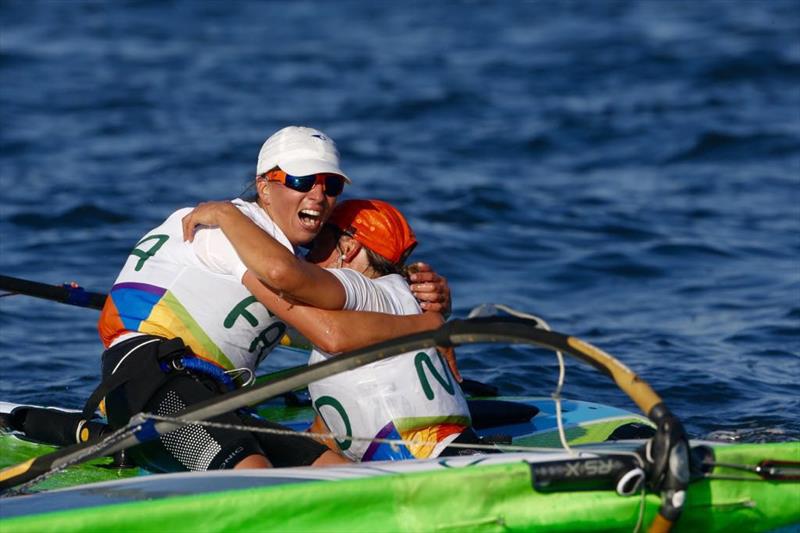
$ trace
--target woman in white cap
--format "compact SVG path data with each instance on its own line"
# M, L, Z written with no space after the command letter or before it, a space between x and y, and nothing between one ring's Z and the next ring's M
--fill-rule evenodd
M125 426L131 416L141 411L167 416L233 388L252 383L257 364L278 344L286 331L286 324L267 310L248 288L261 285L248 271L220 229L201 230L192 243L183 241L181 220L190 210L181 208L148 233L135 246L112 287L97 326L106 349L102 359L103 381L87 403L84 413L91 413L103 397L111 427ZM282 129L267 140L258 155L255 201L234 200L230 205L272 238L287 254L294 256L296 246L307 244L318 234L348 179L339 166L339 156L333 141L319 130L294 126ZM139 466L158 471L170 471L340 463L347 460L308 438L275 436L189 425L133 449L129 454ZM404 318L364 313L340 314L329 317L323 326L329 328L330 348L349 349L384 340L393 335L435 328L443 319L436 313ZM217 423L275 425L240 412L214 418ZM356 333L343 326L356 320L363 324ZM441 285L428 294L434 300L442 296Z
M315 324L326 317L318 308L381 312L399 315L418 315L421 310L403 276L405 261L418 242L402 213L388 203L377 200L348 200L335 207L324 228L314 241L305 261L294 256L228 202L211 202L202 204L184 218L184 237L192 239L198 225L217 226L223 230L249 269L247 276L257 277L264 284L250 288L276 314L315 340ZM437 457L452 443L474 444L479 441L471 429L469 409L458 383L436 350L428 349L400 355L312 383L309 388L318 417L312 428L316 431L332 430L339 437L328 445L356 461ZM317 363L331 357L330 350L318 348L312 352L309 363ZM401 439L412 444L396 446L370 441L370 439ZM354 323L350 330L356 331L361 325ZM281 301L279 295L294 302ZM200 238L204 230L195 233Z

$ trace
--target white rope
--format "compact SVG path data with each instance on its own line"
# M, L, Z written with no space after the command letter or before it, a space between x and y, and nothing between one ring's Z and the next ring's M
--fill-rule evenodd
M638 515L637 521L633 531L635 533L639 533L643 524L645 510L646 496L646 483L642 481L640 491L640 499Z
M232 380L236 381L246 374L247 377L242 384L241 387L246 387L252 385L256 380L254 371L249 368L245 367L241 367L226 371L224 373L230 376Z
M556 388L551 396L555 403L557 427L561 445L568 454L573 456L578 455L569 445L567 441L563 423L561 396L565 380L565 365L563 352L555 350L559 366L559 375ZM501 304L482 304L471 311L468 317L491 315L495 309L503 311L513 316L537 321L537 327L548 331L552 331L548 323L538 316L522 312ZM643 480L640 484L641 496L637 521L633 532L638 533L641 529L644 517L646 497L646 484ZM627 455L635 457L641 469L645 466L639 455L633 452L615 451L614 455ZM592 453L590 449L582 448L581 453ZM593 452L602 455L609 453L604 451L597 450Z
M559 375L556 390L550 395L555 402L557 429L560 441L562 446L567 453L571 455L576 455L576 452L569 446L564 429L561 396L565 380L565 366L564 357L561 351L555 351L559 365ZM499 310L516 317L531 320L535 322L537 327L546 331L552 331L548 323L538 316L517 310L503 304L481 304L470 311L468 318L483 316L491 316Z

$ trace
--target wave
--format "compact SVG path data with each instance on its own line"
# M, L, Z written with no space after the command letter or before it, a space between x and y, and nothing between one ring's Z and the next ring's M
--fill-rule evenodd
M618 253L600 253L591 255L569 263L562 268L559 273L551 277L552 280L574 282L586 277L587 273L602 273L626 278L647 279L662 278L667 271L659 267L635 260L626 254ZM596 282L596 278L588 276Z
M759 157L771 157L787 155L793 155L800 152L800 142L797 138L782 134L766 133L739 134L717 131L708 131L698 136L690 146L667 158L666 163L723 159L728 160L745 160L749 161Z
M79 228L104 224L120 224L134 220L133 218L119 213L98 207L91 203L79 205L60 214L46 215L39 212L24 212L13 215L9 218L10 222L18 226L34 229L65 228Z
M775 344L778 339L784 338L794 343L800 336L800 327L794 325L773 325L748 328L726 338L725 341L734 344L742 344L749 343L758 344L764 342L768 342Z
M659 244L651 247L647 252L657 255L669 257L691 258L726 257L732 257L734 255L720 248L708 244L696 243L668 243L666 244Z
M783 79L787 81L800 80L800 63L784 59L772 52L755 50L745 55L730 57L712 62L702 73L701 77L708 81L729 83L739 81L750 83L762 79L770 80Z

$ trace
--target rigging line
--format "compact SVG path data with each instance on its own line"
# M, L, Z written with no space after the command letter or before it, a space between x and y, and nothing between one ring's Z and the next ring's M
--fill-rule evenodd
M102 446L115 443L127 437L136 433L139 429L141 422L129 423L129 424L117 430L100 440L95 444L86 448L81 454L56 466L53 466L46 471L24 483L17 486L0 495L0 498L9 497L18 495L27 494L26 490L37 484L45 481L60 472L82 461L83 458L93 453Z
M556 354L559 365L559 375L556 389L551 396L554 401L556 409L556 420L559 437L562 447L571 455L579 455L568 443L566 436L563 422L562 399L561 393L565 382L565 360L563 354L560 350L554 350ZM494 306L516 317L532 320L537 323L536 327L548 331L552 331L548 323L540 317L535 315L519 311L502 304L497 304ZM620 451L613 454L628 455L636 458L638 463L641 468L645 467L644 463L640 455L634 452ZM602 455L609 453L597 450L589 453L596 453ZM588 449L584 448L580 451L588 451Z
M646 483L641 483L640 492L640 499L638 515L637 522L634 528L633 533L639 533L643 524L645 508L646 498Z
M703 474L702 479L719 480L738 481L749 482L779 482L783 480L765 479L758 476L753 477L737 476L730 475L710 474Z
M224 429L290 436L299 436L313 439L320 438L332 438L338 440L349 440L361 442L373 442L392 445L427 445L434 446L440 443L436 441L380 438L376 437L363 437L346 435L330 432L300 432L289 429L281 429L244 425L240 425L206 421L194 420L151 414L143 414L144 419L166 422L175 422ZM499 444L472 444L450 443L447 447L481 450L491 450L552 453L560 451L556 448L519 446ZM603 455L627 455L628 453L619 453L606 451ZM596 455L596 452L588 452L589 455Z
M562 446L568 453L573 454L575 453L569 445L566 438L563 422L562 406L561 401L561 394L565 379L565 364L563 355L561 351L556 351L556 353L559 365L559 375L557 387L552 396L555 402L556 410L556 418L558 431Z
M332 438L340 440L346 439L356 441L384 443L395 447L399 445L426 445L434 446L439 443L434 441L358 437L329 432L325 433L300 432L293 430L268 428L246 425L239 425L156 415L143 413L135 420L82 451L80 455L62 463L4 494L3 497L24 493L29 488L48 479L52 476L82 461L84 457L91 455L97 450L121 441L140 430L142 423L149 419L157 421L174 422L234 430L304 437L313 439L318 438ZM551 455L557 453L560 449L549 447L538 447L498 444L471 444L449 443L448 447L468 449L514 452L537 452ZM614 456L628 456L634 458L642 468L644 464L640 455L634 452L625 450L612 450L583 447L577 451L570 449L570 454L579 457ZM751 478L739 478L743 480L755 480Z
M289 429L281 429L244 425L231 424L201 420L195 420L143 413L142 420L150 419L165 422L175 422L224 429L290 436L299 436L312 439L321 438L331 438L339 440L350 440L362 442L374 442L392 445L435 445L440 443L434 441L394 439L371 437L364 437L345 435L332 432L300 432ZM536 452L550 454L555 454L561 449L550 447L537 447L501 444L472 444L450 443L447 447L482 450L496 450L514 452ZM595 448L582 448L578 451L573 450L574 455L580 457L609 456L627 456L635 458L640 467L645 467L641 457L635 452L624 450L607 450Z
M25 494L28 488L43 482L60 472L82 461L83 457L90 455L97 449L109 444L113 444L124 439L140 430L142 422L150 419L158 421L175 422L225 429L302 437L314 439L318 437L384 443L394 447L400 445L435 445L439 443L434 441L374 438L368 438L344 435L331 432L327 433L298 432L290 429L285 430L245 425L238 425L147 414L143 413L136 420L121 428L86 449L79 455L54 467L34 478L4 493L1 497L8 497ZM490 445L449 443L448 447L482 450L497 450L513 452L536 452L552 455L558 452L558 448L520 446L497 444ZM622 450L607 451L609 450L583 449L572 453L579 457L589 457L611 455L631 456L641 463L641 458L635 453Z
M704 465L716 467L721 467L751 472L755 474L760 474L762 471L761 467L757 465L747 465L731 463L719 462L714 461L704 463Z
M246 367L242 367L226 371L224 373L230 376L235 381L241 378L241 376L246 375L248 376L246 380L242 383L241 387L247 387L251 385L256 381L256 377L254 371Z
M792 461L782 461L776 462L765 460L756 465L749 465L721 462L716 461L704 463L704 465L714 467L719 467L749 472L766 480L789 479L795 480L800 479L800 462Z
M556 419L559 438L562 446L570 455L577 455L568 444L563 423L562 397L561 394L565 380L565 365L563 353L557 349L555 351L559 365L559 375L555 391L551 394L551 398L554 400L556 412ZM553 331L545 320L538 316L515 309L503 304L484 304L473 309L468 316L480 316L478 309L482 307L487 307L497 309L515 317L531 320L535 323L535 327L548 331Z
M575 453L568 443L564 428L561 395L565 381L565 363L563 354L560 350L555 350L559 366L559 375L556 390L550 395L555 402L557 427L560 441L563 448L571 455L575 455ZM526 318L535 321L538 327L547 331L552 331L548 323L540 317L530 314L517 311L500 304L497 307L507 312L511 312L521 318Z
M556 419L559 438L562 446L570 455L575 455L575 453L568 443L566 436L563 422L562 399L561 395L565 381L565 375L566 371L563 353L559 350L555 350L559 366L559 374L555 391L550 396L554 400L556 411ZM547 331L552 331L547 322L537 316L520 313L526 317L534 320L538 322L538 327Z
M560 350L554 350L556 354L559 364L559 376L556 389L551 396L554 401L556 409L556 419L558 432L562 447L571 455L576 455L576 453L568 444L563 423L562 397L561 396L565 380L565 364L563 354ZM548 331L552 331L548 323L539 316L517 310L503 304L492 304L493 307L516 317L525 319L532 320L536 323L536 327ZM624 455L629 455L635 457L640 466L644 469L644 463L639 455L633 452L620 452ZM602 450L593 453L603 454Z

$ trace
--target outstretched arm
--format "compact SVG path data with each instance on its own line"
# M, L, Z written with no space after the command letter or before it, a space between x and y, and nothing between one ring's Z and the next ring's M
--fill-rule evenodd
M345 291L337 278L321 267L298 258L285 247L259 227L230 202L208 202L200 204L190 213L183 218L184 240L193 241L196 226L200 225L220 227L244 263L251 272L270 287L280 293L313 306L325 309L341 309L345 302Z
M336 310L324 310L302 304L293 304L282 298L269 287L264 284L249 270L242 278L243 284L260 302L281 319L291 325L310 340L315 346L329 353L338 353L350 351L401 336L435 329L443 323L443 319L439 313L425 313L417 315L390 315L382 313Z

